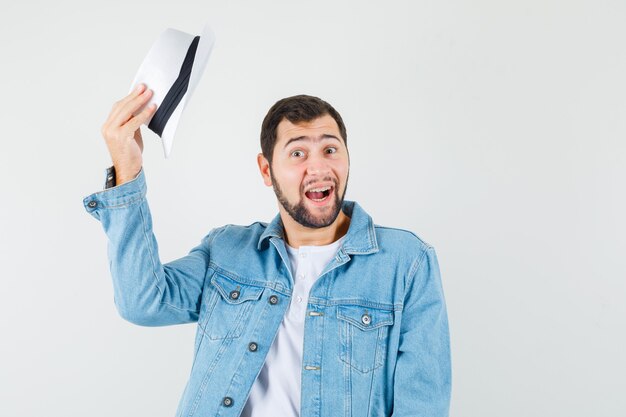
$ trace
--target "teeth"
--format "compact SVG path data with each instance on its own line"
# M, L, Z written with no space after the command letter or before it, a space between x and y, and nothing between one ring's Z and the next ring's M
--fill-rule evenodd
M329 186L325 186L327 187L318 188L309 190L309 192L321 192L329 190L331 187Z

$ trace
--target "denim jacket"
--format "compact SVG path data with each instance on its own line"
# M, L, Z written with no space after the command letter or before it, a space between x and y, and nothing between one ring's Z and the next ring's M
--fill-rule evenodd
M408 416L441 417L448 415L451 381L448 323L437 258L433 248L410 232L375 225L370 217L357 203L345 201L342 210L352 219L344 242L311 289L305 322L301 396L301 417L327 417ZM197 322L194 357L190 377L175 415L180 417L239 416L289 304L293 285L280 215L269 224L258 222L245 226L227 225L210 231L188 255L165 264L161 264L146 195L146 182L143 168L133 181L87 196L83 202L85 209L102 224L108 238L108 253L114 289L114 301L121 317L140 326L157 326Z

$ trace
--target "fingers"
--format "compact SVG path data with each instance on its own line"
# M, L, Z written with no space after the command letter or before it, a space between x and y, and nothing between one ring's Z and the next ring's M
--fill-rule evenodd
M127 96L121 100L115 103L108 118L102 127L101 132L106 140L113 140L116 138L132 138L134 132L140 125L148 120L154 113L156 105L148 106L135 116L132 114L143 106L152 96L152 91L142 84L141 84ZM126 125L131 121L131 125Z
M109 117L110 121L117 117L120 112L127 103L144 93L147 89L145 84L141 83L136 86L136 87L133 91L119 101L115 102L110 113Z
M132 98L125 100L117 106L119 110L117 112L112 118L112 122L114 126L121 126L133 117L133 113L143 106L152 96L153 92L149 89L145 89L139 94L135 95L131 93Z
M155 113L157 106L153 104L142 109L137 115L132 115L148 102L153 93L146 86L142 84L128 95L114 104L108 118L102 127L101 132L106 143L119 179L130 178L142 167L142 160L143 142L141 137L140 126L148 121Z
M156 110L157 105L153 103L145 108L140 113L133 117L124 124L124 130L130 132L134 132L153 115Z

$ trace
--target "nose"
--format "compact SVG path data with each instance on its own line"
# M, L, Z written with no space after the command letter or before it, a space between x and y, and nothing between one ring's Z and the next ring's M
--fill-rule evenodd
M307 163L307 174L314 176L322 176L330 172L330 166L327 160L322 156L317 155L313 155L308 158Z

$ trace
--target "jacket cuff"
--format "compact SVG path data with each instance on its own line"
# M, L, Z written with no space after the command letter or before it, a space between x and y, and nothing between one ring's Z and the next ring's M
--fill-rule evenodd
M98 211L108 209L117 209L127 207L141 202L146 196L147 188L143 166L137 175L134 179L123 184L116 186L91 194L83 199L83 204L86 211L97 219L99 219ZM107 176L110 174L107 171Z

